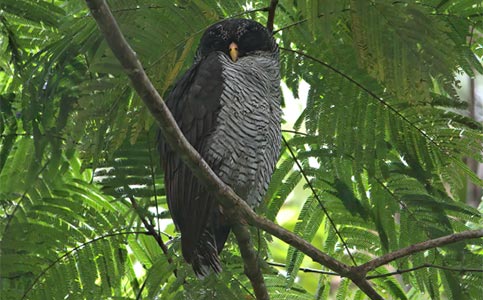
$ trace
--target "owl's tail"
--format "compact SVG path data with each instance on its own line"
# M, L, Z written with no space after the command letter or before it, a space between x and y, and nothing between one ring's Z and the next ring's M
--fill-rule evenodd
M210 227L206 228L200 238L196 248L193 252L188 263L191 263L193 270L198 278L202 279L210 274L212 269L215 273L219 273L223 270L219 258L219 254L222 250L229 234L230 230L229 226L223 225L225 226L214 226L215 228Z

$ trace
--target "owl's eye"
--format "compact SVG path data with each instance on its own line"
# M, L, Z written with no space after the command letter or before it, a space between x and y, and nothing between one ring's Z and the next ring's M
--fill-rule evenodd
M240 50L246 53L259 50L262 51L270 51L269 37L265 31L259 31L253 30L245 33L239 39L239 43Z
M209 36L203 39L202 55L205 56L210 53L216 51L225 51L228 47L228 42L222 39L218 36Z

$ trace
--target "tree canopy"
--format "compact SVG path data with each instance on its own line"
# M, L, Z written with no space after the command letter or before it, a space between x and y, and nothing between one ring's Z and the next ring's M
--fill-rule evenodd
M107 2L123 33L158 92L164 96L177 78L191 65L198 41L205 28L224 18L241 17L272 25L280 50L282 82L299 99L302 81L308 84L307 101L295 122L283 124L283 149L267 195L256 213L270 224L277 223L334 260L357 271L367 267L364 278L383 299L474 299L483 294L483 233L482 210L465 203L465 187L468 180L481 187L483 182L465 163L466 158L482 161L483 126L465 115L469 103L458 97L456 74L464 72L471 76L482 72L483 3L472 0L385 1L331 0L230 1L200 0L155 1L151 0L112 0ZM84 1L0 0L0 240L0 294L7 299L253 299L255 293L244 271L244 262L234 235L221 256L224 272L199 281L181 256L179 239L168 212L156 143L159 125L134 89L129 77L111 50ZM288 244L270 234L255 221L249 221L252 242L270 299L364 299L371 296L359 288L357 280L335 268L311 261L305 248Z

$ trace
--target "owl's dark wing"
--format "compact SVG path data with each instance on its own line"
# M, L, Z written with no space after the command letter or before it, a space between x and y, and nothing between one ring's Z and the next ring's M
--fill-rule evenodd
M181 160L178 154L172 151L166 143L160 137L159 148L165 175L165 185L169 208L173 219L177 227L181 231L183 255L187 262L192 263L195 269L197 256L207 256L206 252L215 251L212 255L217 256L216 242L203 241L203 245L210 248L200 249L200 240L203 236L204 241L213 237L206 236L206 225L211 223L212 215L216 211L214 199L199 182L189 169ZM166 103L186 138L203 157L203 148L207 137L214 128L220 105L220 97L223 89L222 66L215 51L191 67L177 83L167 98ZM207 263L217 271L219 261L215 256L216 261Z

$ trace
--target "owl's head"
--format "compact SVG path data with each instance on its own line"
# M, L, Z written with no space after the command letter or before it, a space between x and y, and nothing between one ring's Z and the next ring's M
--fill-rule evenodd
M270 32L262 25L256 21L245 19L228 19L215 24L209 27L204 33L200 41L196 56L196 60L206 56L212 52L219 51L224 53L229 56L234 61L241 57L251 55L260 51L276 54L278 50L276 43Z

